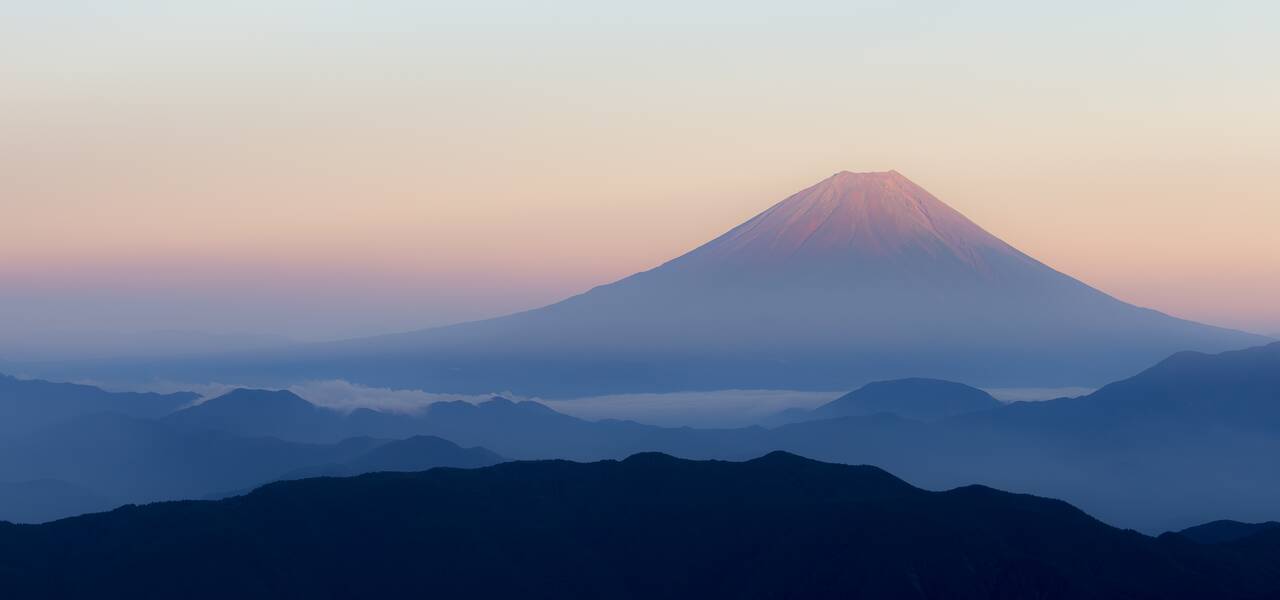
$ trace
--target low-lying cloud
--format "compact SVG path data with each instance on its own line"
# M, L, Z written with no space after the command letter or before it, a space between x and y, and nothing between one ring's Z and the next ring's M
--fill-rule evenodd
M342 412L363 408L403 414L418 414L435 402L449 401L482 402L498 395L514 400L536 400L562 413L588 420L618 419L668 427L741 427L760 423L786 409L813 409L842 395L839 391L823 392L776 390L732 390L666 393L645 393L606 395L564 400L547 400L516 395L505 392L475 395L437 393L420 390L371 387L338 379L300 382L284 388L317 405ZM1052 388L991 388L986 390L1002 402L1039 401L1068 396L1081 396L1095 390L1083 387L1056 387ZM155 382L128 388L134 391L164 392L189 391L202 395L198 403L219 396L239 387L256 387L224 383L201 383Z
M811 392L776 390L725 390L705 392L623 394L543 402L556 410L589 420L622 419L663 426L737 427L755 424L781 411L792 408L813 409L840 396L841 392Z
M1096 391L1095 388L1081 387L1025 387L1023 388L989 388L985 390L999 401L1008 403L1042 401L1056 399L1064 397L1076 397L1086 395Z
M738 427L756 424L777 413L792 408L811 409L839 397L841 392L815 392L776 390L731 390L695 392L618 394L563 400L546 400L503 393L472 395L436 393L419 390L372 387L336 379L300 382L281 389L286 389L317 405L343 412L364 408L404 414L418 414L434 402L449 401L482 402L497 394L513 400L536 400L560 412L588 420L619 419L663 426ZM217 397L239 387L260 387L217 382L205 383L153 382L145 385L129 386L128 390L166 393L185 391L198 393L202 396L196 403Z

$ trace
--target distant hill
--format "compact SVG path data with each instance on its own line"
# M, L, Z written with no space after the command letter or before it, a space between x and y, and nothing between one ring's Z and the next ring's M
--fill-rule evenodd
M1280 519L1280 481L1275 476L1275 457L1280 455L1280 435L1275 418L1280 390L1280 344L1213 355L1185 352L1087 396L1039 402L1020 402L929 421L885 413L810 420L772 428L704 429L658 427L623 421L588 421L559 413L538 402L497 398L481 403L443 402L411 415L361 409L345 414L309 405L293 394L246 392L237 394L244 402L203 405L212 412L182 411L186 415L218 416L177 423L191 416L163 420L140 431L115 432L109 421L90 428L53 429L21 445L0 446L0 482L55 478L124 500L195 497L246 489L299 469L339 466L371 450L372 446L321 456L329 445L348 438L383 440L435 435L464 447L480 447L513 459L561 458L584 461L624 457L638 452L659 451L686 458L741 460L782 449L821 460L882 466L925 488L942 489L972 483L1066 499L1108 522L1151 532L1177 530L1216 519L1256 522ZM296 439L244 441L246 435ZM316 430L298 426L315 418Z
M1258 534L1267 531L1280 529L1280 522L1271 521L1262 523L1245 523L1228 520L1220 520L1185 529L1177 533L1199 543L1208 544L1220 544L1238 541Z
M361 434L360 429L407 433L395 437L414 436L411 418L382 413L389 421L375 428L367 421L316 406L291 393L241 389L171 414L168 409L194 401L195 395L113 394L88 386L0 380L24 391L24 395L10 396L2 403L18 421L5 424L17 433L0 438L0 520L34 522L108 509L122 503L205 497L233 490L243 490L301 472L349 475L379 470L420 470L438 466L469 467L491 465L503 459L484 448L463 448L440 438L417 437L398 441ZM118 410L157 418L132 417Z
M880 413L894 414L906 418L928 421L933 421L963 413L1001 407L1001 403L985 391L958 383L934 379L913 378L871 383L811 411L804 416L810 419L868 415Z
M344 477L376 472L402 472L423 471L438 467L469 468L487 467L504 461L502 457L484 448L478 447L464 448L447 440L432 436L415 436L408 439L393 441L377 446L364 453L344 462L296 470L279 477L283 480L322 476Z
M113 414L94 414L68 420L0 446L0 481L23 481L52 478L80 486L122 502L145 502L163 499L199 497L212 492L256 485L301 467L345 461L367 451L382 441L362 440L327 445L301 444L270 438L247 438L222 432L186 428L168 423Z
M348 479L311 479L271 484L248 495L215 502L182 502L133 507L36 526L0 525L0 566L7 592L16 596L126 598L167 596L176 593L189 598L408 596L491 598L615 597L619 598L912 597L953 598L1252 598L1280 595L1280 563L1269 549L1198 545L1176 535L1157 539L1110 527L1063 502L972 486L941 492L919 490L876 468L824 464L780 452L744 463L683 461L659 454L636 455L624 461L580 464L559 461L512 463L476 470L438 469L420 473L383 473Z
M165 421L178 425L246 436L271 437L295 442L328 443L354 437L397 439L423 435L434 436L472 445L471 440L482 439L494 441L515 452L509 456L520 458L597 458L600 451L620 443L632 450L628 442L645 433L659 432L661 428L617 421L595 423L562 414L536 401L514 401L496 396L481 403L454 401L433 403L418 414L406 414L360 409L345 414L315 405L290 392L241 389L170 415Z
M93 386L22 379L0 375L0 438L32 431L64 419L96 413L109 412L137 417L155 418L166 414L196 401L200 395L192 393L157 394L151 393L112 393Z
M1087 396L1050 402L1018 403L1003 411L959 417L973 422L998 421L1004 426L1058 435L1077 432L1082 429L1109 430L1134 426L1166 428L1166 433L1191 429L1201 430L1225 427L1246 431L1280 435L1280 342L1268 345L1210 355L1196 352L1180 352L1133 376L1105 386Z
M314 405L291 392L244 389L237 389L223 395L168 415L166 421L183 426L216 430L249 437L276 437L286 440L304 442L332 442L349 436L344 434L343 417L340 413Z

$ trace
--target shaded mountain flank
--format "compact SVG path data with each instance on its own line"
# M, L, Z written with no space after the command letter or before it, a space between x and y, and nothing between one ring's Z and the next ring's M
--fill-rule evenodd
M0 525L0 572L8 592L17 596L126 598L205 597L319 598L405 596L492 598L531 597L691 598L862 597L891 598L1261 598L1280 594L1280 558L1273 540L1250 539L1251 545L1201 545L1175 534L1154 538L1110 527L1064 502L974 486L929 493L876 468L826 464L779 452L746 462L694 462L652 453L588 464L559 461L507 463L478 470L437 469L419 473L381 473L352 478L324 478L274 483L245 496L216 501L188 501L132 507L35 526Z
M486 466L503 459L483 448L461 448L443 439L417 437L401 441L356 437L328 444L290 442L272 437L245 437L216 430L187 427L160 420L148 420L106 413L73 418L29 435L0 443L0 521L39 522L112 508L121 504L204 497L250 488L279 479L316 475L349 475L381 470L418 470L439 466L465 467Z
M244 489L297 470L346 463L368 448L340 456L317 456L318 450L348 438L385 440L434 435L464 447L480 447L513 459L611 460L650 450L687 458L741 460L782 449L825 461L878 465L928 489L943 489L971 483L1065 499L1110 523L1152 532L1175 530L1218 519L1258 522L1280 518L1280 481L1275 477L1274 456L1280 456L1280 433L1274 425L1280 387L1280 343L1218 354L1179 353L1136 375L1082 397L1008 404L929 421L885 413L810 420L771 428L703 429L652 426L626 421L589 421L562 414L534 401L439 402L414 415L361 409L346 414L312 406L288 392L237 391L224 409L217 398L157 422L101 422L96 429L128 426L131 433L51 429L42 437L0 453L0 481L63 480L116 498L122 490L152 490L151 498L195 497ZM185 462L202 460L210 464L192 472ZM298 423L320 423L313 431ZM273 459L254 460L257 452Z
M910 419L934 421L964 413L1001 407L1001 403L985 391L959 383L933 379L912 378L890 381L873 382L802 415L806 419L815 419L888 413Z
M28 432L64 419L97 413L108 412L143 418L152 418L162 416L198 400L200 395L186 392L165 394L123 392L119 393L108 392L97 387L68 383L58 383L34 379L20 379L0 374L0 437Z
M324 476L345 477L376 472L404 472L423 471L438 467L475 468L490 466L504 461L503 457L482 447L464 448L440 437L419 435L402 440L391 441L372 448L366 452L344 462L305 468L287 473L278 478L282 480Z
M1149 531L1166 531L1221 518L1254 521L1274 520L1280 501L1280 483L1274 476L1273 456L1280 455L1280 430L1273 426L1280 392L1280 343L1214 355L1179 353L1137 375L1082 397L994 406L939 419L920 420L886 413L809 420L771 428L705 429L657 427L624 421L587 421L559 413L537 402L496 399L475 405L464 402L437 402L416 416L358 410L346 415L331 414L342 426L330 441L353 436L393 438L432 434L466 446L481 446L515 459L565 458L575 460L618 458L645 451L660 451L688 458L743 459L780 449L834 462L874 464L888 469L921 486L937 489L976 482L1003 488L1065 498L1108 521ZM974 408L990 404L985 394L961 385L933 382L923 387L963 392ZM897 398L909 404L914 397L879 395L888 390L913 391L918 384L888 382L874 398ZM261 434L285 437L291 429L287 427ZM253 423L267 422L247 412L242 419Z
M248 389L236 389L224 394L165 416L165 421L181 426L216 430L248 437L274 437L286 440L304 442L332 442L348 437L342 414L317 406L291 392Z
M1188 528L1178 532L1181 535L1202 544L1219 544L1235 542L1266 532L1280 528L1280 522L1272 521L1260 523L1245 523L1228 520L1220 520Z

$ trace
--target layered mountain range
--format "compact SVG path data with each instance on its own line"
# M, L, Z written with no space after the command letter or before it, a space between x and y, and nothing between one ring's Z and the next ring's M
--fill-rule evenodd
M682 457L741 460L779 449L834 462L876 464L924 488L943 489L973 483L1065 499L1112 524L1155 533L1226 518L1251 523L1277 520L1280 493L1273 457L1280 455L1280 342L1266 346L1217 354L1179 353L1137 374L1082 397L1001 404L979 389L948 381L910 379L872 383L812 411L788 411L766 426L714 429L656 426L617 420L590 421L563 414L537 401L436 402L415 413L392 413L363 408L346 413L318 406L290 392L240 389L190 406L185 395L162 397L94 391L85 402L86 386L11 379L0 400L27 408L19 413L36 426L11 423L16 433L0 433L0 520L45 520L129 502L221 496L276 479L445 466L479 466L506 458L592 460L622 458L638 452L659 451ZM170 413L147 417L158 402L173 405Z
M1065 502L971 485L937 493L919 489L875 467L824 464L779 451L747 462L688 461L653 453L588 464L557 461L508 463L476 470L449 469L282 482L222 501L159 503L31 526L0 523L0 569L7 592L15 597L186 598L309 598L419 596L455 598L849 598L1273 598L1280 593L1280 535L1262 526L1221 536L1167 534L1156 538L1110 527Z

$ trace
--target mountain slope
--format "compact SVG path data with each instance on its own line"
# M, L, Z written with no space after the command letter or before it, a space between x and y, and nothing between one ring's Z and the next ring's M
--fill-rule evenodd
M246 437L275 437L286 440L302 442L329 442L351 436L344 435L343 416L338 412L317 406L288 391L274 391L240 388L169 415L165 421L186 427L193 427L226 432Z
M139 419L113 414L96 414L70 419L0 445L0 481L25 481L51 478L79 486L121 502L146 502L164 499L200 497L225 490L246 488L302 467L343 461L366 452L381 441L363 439L328 445L292 443L270 438L248 438L217 431L189 428L162 421Z
M826 418L888 413L912 419L931 421L968 412L1001 407L1001 403L985 391L962 384L941 380L914 378L898 380L874 382L806 413L805 418Z
M156 394L152 393L109 392L93 386L16 378L0 375L0 437L28 432L64 419L96 413L111 412L138 417L158 417L178 409L198 399L199 395L192 393Z
M407 439L388 442L344 462L296 470L279 477L284 480L321 476L350 476L368 473L394 471L401 472L422 471L438 467L473 468L489 466L502 462L502 457L482 447L463 448L447 440L433 436L415 436Z
M272 484L245 496L214 502L186 502L134 507L37 526L0 526L0 567L9 590L16 595L134 597L180 594L186 597L324 597L343 596L705 598L710 597L1157 598L1262 596L1280 591L1276 565L1264 551L1221 551L1176 537L1159 540L1106 526L1065 503L973 486L938 493L919 490L876 468L830 465L778 452L746 463L692 462L655 454L638 455L621 462L581 464L563 462L509 463L479 470L438 469L421 473L369 475L350 479L314 479Z
M1280 399L1280 344L1213 355L1182 353L1086 397L1015 403L930 421L883 414L816 419L776 428L705 429L657 427L622 421L591 422L556 412L537 402L496 399L475 405L464 402L436 403L418 416L358 410L345 417L333 440L356 436L394 439L430 434L466 446L480 446L514 459L565 458L575 460L618 458L641 451L660 451L687 458L742 459L781 449L828 461L877 464L933 490L973 482L1067 499L1111 523L1153 532L1174 530L1215 519L1262 521L1280 519L1280 481L1275 476L1275 456L1280 456L1280 428L1273 426ZM241 416L255 426L272 421L249 411ZM290 429L257 430L264 435L289 436ZM19 479L55 475L27 473ZM976 391L982 403L991 401Z
M1198 324L1127 304L1048 267L996 238L897 172L839 173L802 191L703 246L658 267L543 308L504 317L417 332L294 348L289 351L188 366L195 372L224 379L267 381L338 377L374 385L473 393L503 389L528 395L569 396L624 392L708 389L851 389L873 380L920 377L967 381L986 387L1011 386L1101 385L1180 350L1222 351L1262 343L1263 337Z
M1185 529L1177 533L1201 544L1217 544L1235 542L1263 532L1280 528L1280 522L1249 523L1227 520L1220 520Z
M1099 431L1135 425L1163 428L1165 434L1197 429L1225 428L1280 437L1280 341L1263 346L1214 354L1179 352L1131 377L1109 384L1086 396L1049 402L1014 404L1006 411L957 417L972 422L1000 421L1001 426L1044 435L1064 434L1086 429Z

